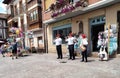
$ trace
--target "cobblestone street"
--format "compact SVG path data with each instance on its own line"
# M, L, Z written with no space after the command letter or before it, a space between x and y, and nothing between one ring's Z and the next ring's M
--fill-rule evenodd
M106 62L107 61L99 61L98 58L88 57L88 61L90 61L86 63L84 62L80 62L80 58L79 57L74 60L68 60L68 59L64 57L65 58L61 60L56 59L56 54L55 54L49 53L51 54L32 54L28 56L24 57L19 57L21 58L12 60L11 57L4 57L0 56L0 78L120 78L120 58L114 58ZM67 62L65 63L60 63L62 62Z

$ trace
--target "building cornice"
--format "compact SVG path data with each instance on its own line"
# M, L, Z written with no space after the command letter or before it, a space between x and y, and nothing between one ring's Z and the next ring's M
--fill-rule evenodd
M8 4L12 1L10 0L4 0L3 2L4 4Z
M43 28L35 28L27 31L30 32L32 31L33 32L41 30L43 30Z

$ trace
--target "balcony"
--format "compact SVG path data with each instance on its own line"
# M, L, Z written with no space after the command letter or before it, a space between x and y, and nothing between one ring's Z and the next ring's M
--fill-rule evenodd
M50 5L51 15L52 18L51 18L42 22L45 24L47 24L59 21L65 19L80 15L86 13L87 13L94 10L106 7L112 5L116 3L119 3L120 1L120 0L102 0L100 1L90 5L87 4L87 5L83 7L84 6L80 6L76 7L72 10L70 10L64 13L58 13L62 11L59 11L59 10L64 8L57 9L56 10L55 5L54 3L54 8L53 9ZM73 5L74 7L75 4L76 3L72 4L70 3L69 5ZM55 14L56 12L56 15L53 16L53 14ZM63 6L61 7L65 7L65 5ZM68 4L66 5L67 7L68 5ZM53 4L51 4L52 5L53 7Z
M51 4L50 9L52 11L51 16L52 18L59 17L60 17L65 14L70 12L74 12L76 9L80 8L81 9L88 6L88 2L85 0L81 0L75 3L69 3L69 4L64 0L60 0L58 1L54 4Z

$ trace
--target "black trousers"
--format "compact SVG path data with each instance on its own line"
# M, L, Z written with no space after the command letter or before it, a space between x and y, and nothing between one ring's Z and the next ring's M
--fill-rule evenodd
M68 48L69 48L69 52L70 58L68 59L75 59L74 48L74 43L73 45L69 45Z
M87 62L87 46L85 44L84 47L86 47L86 50L82 52L82 61L84 61L84 57L86 62Z
M63 58L62 54L62 50L61 45L57 45L56 47L58 58L62 58L61 59Z

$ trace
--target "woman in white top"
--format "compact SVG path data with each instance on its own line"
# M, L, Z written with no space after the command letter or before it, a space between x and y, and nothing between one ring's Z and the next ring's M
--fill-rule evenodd
M82 45L86 48L83 52L82 50L82 58L81 62L83 62L85 57L85 62L87 62L87 48L88 42L85 34L82 34L82 38L80 46Z
M63 58L62 53L62 48L61 47L62 43L62 39L61 39L59 34L57 34L56 39L54 41L56 45L56 47L58 58L56 59L62 59Z

